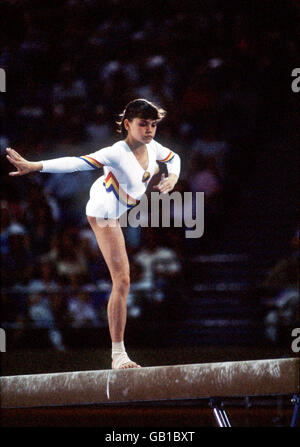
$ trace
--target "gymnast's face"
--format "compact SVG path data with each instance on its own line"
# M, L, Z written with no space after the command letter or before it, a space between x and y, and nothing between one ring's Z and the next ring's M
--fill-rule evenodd
M139 143L144 144L150 143L156 134L157 122L156 120L146 119L140 118L136 117L138 118L134 118L130 121L126 119L124 122L124 126L128 133L128 139Z

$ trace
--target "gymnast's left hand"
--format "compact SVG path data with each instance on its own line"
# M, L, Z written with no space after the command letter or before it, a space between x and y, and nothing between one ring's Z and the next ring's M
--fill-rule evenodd
M165 194L173 190L174 187L177 182L178 178L175 174L169 174L167 178L164 173L163 175L162 173L160 182L152 188L159 190L159 192Z

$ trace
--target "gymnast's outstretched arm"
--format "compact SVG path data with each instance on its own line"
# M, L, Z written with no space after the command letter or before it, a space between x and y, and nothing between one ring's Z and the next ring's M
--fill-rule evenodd
M7 159L16 167L17 171L12 172L8 175L14 176L18 176L27 174L31 172L36 172L36 171L48 173L65 173L79 171L98 169L105 165L110 166L114 161L113 159L116 155L108 148L104 148L94 153L78 157L79 156L67 157L63 157L35 162L29 161L22 157L18 152L11 148L7 148Z

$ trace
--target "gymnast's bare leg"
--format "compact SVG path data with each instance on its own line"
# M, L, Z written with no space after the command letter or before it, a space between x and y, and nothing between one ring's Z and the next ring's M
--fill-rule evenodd
M130 274L129 263L125 245L124 236L118 221L114 220L113 225L103 225L103 220L93 217L88 216L88 220L95 234L98 244L111 275L112 283L112 289L108 304L108 321L113 350L112 353L112 369L119 369L134 368L141 367L129 359L125 351L124 344L124 337L127 315L126 301L130 286Z

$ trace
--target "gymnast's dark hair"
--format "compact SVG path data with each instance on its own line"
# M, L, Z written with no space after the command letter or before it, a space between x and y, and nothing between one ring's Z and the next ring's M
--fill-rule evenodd
M118 127L117 131L123 135L123 137L127 137L127 131L124 125L124 120L127 119L131 121L135 118L149 119L154 120L161 121L166 115L166 111L163 109L157 106L151 102L145 99L135 99L127 104L123 112L119 115L120 119L117 123Z

